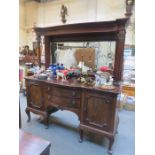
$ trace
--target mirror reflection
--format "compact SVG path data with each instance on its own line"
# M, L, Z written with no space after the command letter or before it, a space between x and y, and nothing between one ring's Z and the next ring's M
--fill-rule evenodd
M52 62L50 63L56 63L63 64L65 68L70 68L81 64L89 68L95 69L99 69L103 67L106 67L110 69L111 70L113 70L114 64L115 53L116 43L115 41L99 41L97 42L52 42L51 45L51 56L52 56L51 60Z

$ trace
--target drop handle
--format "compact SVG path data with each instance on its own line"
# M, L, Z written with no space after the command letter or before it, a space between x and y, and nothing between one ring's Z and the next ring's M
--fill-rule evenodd
M109 100L104 101L107 103L108 103L112 102Z
M49 87L46 89L49 91L52 89Z
M72 96L75 96L76 94L77 93L73 91L72 94Z
M51 95L48 95L48 100L51 99Z
M76 101L72 100L70 103L71 106L72 104L72 106L76 104Z

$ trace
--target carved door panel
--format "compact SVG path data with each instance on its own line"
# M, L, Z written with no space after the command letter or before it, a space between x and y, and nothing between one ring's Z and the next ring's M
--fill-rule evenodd
M41 108L42 110L44 106L43 101L43 94L42 90L43 92L43 87L39 85L35 84L31 84L27 87L29 87L28 90L28 101L31 107L33 107L41 110Z
M85 124L96 128L103 129L107 131L111 131L113 130L113 126L114 114L114 106L115 102L114 98L113 98L109 96L94 94L87 94L85 100L84 107L84 122Z

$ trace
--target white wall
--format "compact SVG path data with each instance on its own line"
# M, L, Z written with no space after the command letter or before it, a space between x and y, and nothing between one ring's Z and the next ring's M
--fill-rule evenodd
M45 3L29 2L25 4L25 28L28 29L32 28L34 23L36 23L38 27L39 26L45 26L62 25L60 14L61 5L63 4L67 6L69 15L66 17L67 21L66 24L75 23L87 22L94 21L100 21L113 20L117 18L123 18L125 13L125 0L116 0L118 1L110 0L58 0L56 1L47 2ZM134 42L134 35L133 28L131 28L127 30L126 44L133 44ZM26 34L27 36L25 42L31 46L33 38L32 34L34 33L30 32Z
M19 46L29 45L32 50L32 45L33 37L32 28L35 22L36 24L38 20L37 16L38 18L38 4L39 3L31 1L33 2L23 3L25 2L20 3L19 8L19 28L20 26L19 34L20 34L19 38L20 42L19 41Z
M26 40L25 25L25 7L23 3L20 3L19 8L19 46L23 46L25 44Z

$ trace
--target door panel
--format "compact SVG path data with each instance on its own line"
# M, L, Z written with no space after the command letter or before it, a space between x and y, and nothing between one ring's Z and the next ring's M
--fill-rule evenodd
M33 85L35 84L29 86L29 100L30 106L41 109L43 108L43 99L42 90L43 88L39 85Z
M113 109L114 103L114 99L109 96L104 96L96 94L87 94L85 99L84 108L85 112L84 113L84 123L91 126L97 127L101 129L108 130L106 131L112 130L113 113L114 113Z

